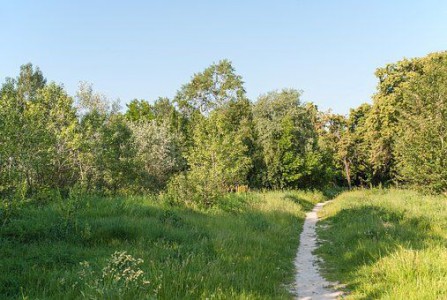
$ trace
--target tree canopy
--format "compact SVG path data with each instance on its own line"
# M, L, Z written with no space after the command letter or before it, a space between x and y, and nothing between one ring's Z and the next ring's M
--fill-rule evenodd
M447 191L446 145L447 135L447 52L439 52L420 58L406 59L377 69L378 86L372 103L353 108L347 116L320 111L316 105L301 101L301 91L290 89L275 90L262 95L255 101L248 100L242 78L229 60L222 60L193 75L190 81L181 87L173 99L161 98L155 100L135 99L129 102L124 110L105 96L95 92L91 84L82 82L74 98L67 93L63 86L47 81L40 69L30 64L23 65L17 78L6 78L0 90L0 194L6 197L31 196L46 190L55 190L63 196L73 188L81 188L90 192L110 194L166 192L176 200L196 201L209 206L223 193L236 190L240 187L283 189L294 188L321 188L329 185L364 186L383 184L409 185L433 192Z

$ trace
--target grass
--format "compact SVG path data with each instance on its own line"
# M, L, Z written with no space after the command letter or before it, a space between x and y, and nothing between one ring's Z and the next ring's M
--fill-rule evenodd
M321 211L322 220L319 224L318 234L322 242L317 252L325 261L323 268L328 279L347 284L348 299L447 299L447 200L445 196L425 196L413 191L401 190L377 190L361 190L343 193Z
M252 193L244 195L232 194L223 199L218 207L208 210L170 206L158 197L134 197L122 198L76 197L72 199L36 206L30 203L17 210L0 228L0 299L76 299L80 298L107 299L212 299L283 299L292 298L289 287L294 277L293 263L306 210L326 198L319 192L284 192Z

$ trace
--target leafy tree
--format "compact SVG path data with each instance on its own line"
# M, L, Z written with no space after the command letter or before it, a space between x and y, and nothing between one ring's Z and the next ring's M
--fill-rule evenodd
M111 105L105 96L94 92L92 86L86 83L81 83L77 96L78 109L80 116L81 143L79 148L78 163L80 175L80 184L88 190L95 191L95 190L108 193L116 193L127 189L135 176L134 158L136 151L133 147L134 146L132 133L124 117L119 112L116 104Z
M342 115L341 115L328 112L319 114L317 130L319 135L319 146L326 160L325 161L329 165L333 175L332 182L337 185L339 184L344 185L344 182L339 179L343 176L348 186L351 187L351 165L348 158L347 144L348 146L350 144L345 142L348 140L345 136L347 131L347 119Z
M182 118L180 114L176 109L174 105L168 98L164 98L160 97L152 104L145 100L139 100L135 99L130 102L127 106L127 110L125 114L126 118L130 121L134 122L141 121L145 122L154 120L158 125L167 125L170 132L176 135L180 135L182 132Z
M78 176L75 167L77 145L79 141L78 122L73 104L72 98L68 96L61 86L52 83L39 90L34 101L30 102L27 108L25 116L30 125L28 128L29 141L28 150L33 155L28 158L36 177L33 182L39 187L47 187L66 190L76 182Z
M265 167L265 171L264 186L275 188L298 187L310 187L315 183L312 182L313 174L316 170L317 162L323 157L317 157L316 153L318 146L318 138L313 118L314 112L300 102L300 91L285 89L279 92L274 91L260 97L256 103L253 109L255 124L260 144L263 151L263 160Z
M227 60L223 60L210 66L203 71L194 75L189 83L183 86L176 97L176 101L180 110L190 117L196 110L204 115L207 115L216 108L221 107L230 102L234 102L245 97L245 90L243 87L242 77L236 74L231 62Z
M367 139L367 133L366 122L371 110L371 105L367 104L363 104L355 109L351 109L347 122L347 131L344 143L348 146L350 155L349 156L351 167L351 176L355 185L362 185L371 183L373 171L369 158L370 143Z
M248 174L252 166L251 156L250 155L253 148L253 127L251 105L245 94L241 77L235 74L234 70L229 61L224 60L210 66L201 73L195 74L190 83L183 86L176 97L176 103L186 122L185 135L190 142L185 143L187 149L186 156L189 169L188 175L191 187L196 193L200 194L204 204L209 205L216 200L217 195L234 186L247 183Z
M34 68L32 64L28 63L20 67L20 74L16 81L16 85L17 99L19 103L23 105L28 101L33 101L38 91L46 85L46 80L43 75L41 71L38 67Z
M397 164L398 179L422 189L434 192L443 192L447 191L447 89L447 52L432 54L419 60L423 66L419 75L408 79L408 84L402 92L403 103L401 109L394 153Z
M126 105L127 106L127 110L125 114L126 118L131 121L137 121L144 120L149 121L155 119L152 107L148 101L135 99Z
M164 188L166 184L172 175L183 168L183 159L179 147L178 137L170 132L169 125L166 123L158 124L154 121L146 121L132 122L128 123L130 129L131 129L135 145L136 153L136 166L139 166L136 181L144 191L154 192Z
M114 194L118 192L126 192L132 187L132 183L135 178L136 163L135 158L136 154L136 150L134 146L134 139L132 132L124 118L121 114L111 114L107 121L100 129L100 144L103 150L96 159L97 169L102 170L101 189Z
M376 69L376 75L379 80L376 93L373 97L373 105L366 121L367 133L367 139L370 145L370 149L369 160L373 169L373 183L386 182L392 180L395 174L395 166L394 149L396 134L398 127L400 113L403 102L402 93L408 85L408 81L421 73L421 64L419 59L405 59L393 64L389 64L382 68Z
M35 157L32 144L35 139L40 137L34 135L34 124L32 124L27 116L30 104L34 102L39 90L45 87L46 81L38 67L34 68L31 64L21 65L20 74L16 79L8 78L2 88L0 92L1 99L0 104L0 116L2 126L0 130L0 169L2 171L1 178L3 183L1 189L7 192L12 192L19 186L25 185L27 189L32 188L36 177L32 162Z

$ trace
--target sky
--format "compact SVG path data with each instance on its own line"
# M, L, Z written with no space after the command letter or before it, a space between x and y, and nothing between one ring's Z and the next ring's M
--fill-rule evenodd
M401 59L422 56L432 52L447 50L447 0L402 0L348 1L344 0L210 1L100 1L96 0L58 1L3 1L0 7L0 79L18 76L20 65L30 62L39 67L48 80L63 84L70 94L74 95L80 81L92 82L95 90L106 95L112 100L119 98L123 105L135 98L153 101L159 97L173 97L178 89L190 80L193 74L222 59L230 59L238 74L243 77L247 94L254 102L259 95L275 89L292 88L304 91L302 101L313 101L320 109L345 114L352 108L371 100L377 81L374 75L375 69Z

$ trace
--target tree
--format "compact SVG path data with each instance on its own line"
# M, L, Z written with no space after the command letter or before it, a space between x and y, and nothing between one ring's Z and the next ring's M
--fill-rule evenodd
M2 88L0 92L1 99L0 104L0 114L2 126L0 129L0 171L2 171L1 178L3 183L1 189L9 194L19 187L25 185L25 190L32 189L36 178L31 160L35 159L32 144L34 139L39 138L33 134L34 124L32 124L27 116L30 104L34 102L37 94L46 84L46 80L43 76L39 68L34 68L31 64L27 64L20 67L20 75L15 79L8 78Z
M211 205L218 195L236 185L246 184L248 180L248 175L252 165L250 154L253 148L253 126L251 105L245 94L241 77L236 74L229 61L224 60L207 68L201 73L195 74L189 83L183 86L176 97L175 101L183 117L186 141L184 145L186 149L186 157L189 169L187 176L191 187L196 193L201 195L204 205Z
M33 155L29 157L29 161L33 168L34 172L36 176L35 181L38 186L66 190L77 181L78 171L75 167L76 159L76 153L79 141L79 125L75 110L73 106L73 99L69 97L62 87L52 83L39 90L34 100L28 104L25 116L30 125L28 128L29 144L27 149Z
M141 121L143 120L150 121L154 119L154 114L152 108L152 107L148 101L135 99L126 105L127 106L127 110L125 114L126 118L130 121Z
M368 153L369 145L366 139L365 134L366 130L365 125L366 119L370 111L371 106L368 104L363 104L355 109L351 109L347 119L339 118L339 133L340 137L338 141L337 149L335 157L343 164L344 175L347 180L349 188L353 185L363 185L370 182L373 172L368 159Z
M183 86L176 97L176 102L181 112L189 116L195 111L197 111L204 115L208 115L211 111L228 103L236 101L245 97L245 90L243 87L242 77L236 74L231 62L227 60L222 60L217 63L213 64L200 73L195 74L189 83Z
M126 119L133 122L137 122L139 121L146 122L154 120L158 125L167 125L170 132L176 135L181 135L182 131L182 117L175 107L173 103L167 98L160 97L152 104L145 100L139 100L135 99L130 102L127 106L127 110L125 114Z
M133 136L136 152L136 166L139 166L136 181L140 186L142 190L151 192L158 191L164 187L172 175L183 168L183 159L179 147L178 137L170 131L168 123L157 124L154 120L150 121L129 122L128 124Z
M395 166L394 149L395 141L400 115L401 107L403 103L402 93L408 85L408 81L422 72L420 59L405 59L393 64L389 64L382 68L378 68L375 73L379 80L376 93L373 97L373 105L366 121L366 125L367 129L366 136L370 146L369 160L373 169L373 183L387 182L393 179L395 175Z
M333 172L334 178L332 178L334 184L340 184L344 185L340 179L343 175L349 188L351 188L351 164L348 158L349 152L350 138L346 137L347 133L347 121L345 116L328 112L326 113L320 113L318 124L319 142L320 148L327 158L326 163L328 160Z
M132 133L124 117L118 110L117 104L111 104L105 96L94 92L91 84L81 82L77 97L78 109L80 121L81 140L78 157L78 165L80 176L80 184L86 189L90 191L98 191L108 193L116 193L131 188L131 183L135 177L135 163L134 158L136 154L136 149L132 147L134 145Z
M399 180L425 190L433 192L447 192L447 73L447 52L430 54L421 60L422 68L419 75L408 79L408 84L402 92L402 102L399 123L399 129L396 133L396 142L394 154L397 164L397 172Z
M262 149L266 175L263 181L265 186L274 188L297 187L311 187L314 183L312 178L314 178L312 168L315 172L318 164L314 161L322 159L316 155L318 146L318 138L313 118L314 114L313 108L308 107L300 103L300 91L285 89L279 92L275 91L261 96L256 103L253 109L255 125L260 145Z

